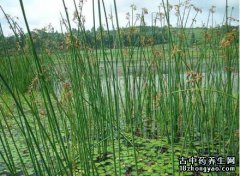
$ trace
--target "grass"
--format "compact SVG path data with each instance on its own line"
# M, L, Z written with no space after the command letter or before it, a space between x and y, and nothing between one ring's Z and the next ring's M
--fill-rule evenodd
M78 48L75 44L75 38L71 29L71 23L68 10L65 11L66 24L69 38L68 45L69 51L63 54L53 51L47 52L44 48L40 54L36 52L22 1L20 0L21 7L28 33L25 41L29 44L28 53L22 48L13 57L5 49L5 57L1 59L0 72L0 174L5 172L14 175L20 174L29 175L119 175L190 175L199 173L188 173L180 172L178 160L179 156L235 156L238 164L239 144L238 127L239 108L238 83L238 51L239 47L237 31L229 27L227 21L225 27L219 28L205 28L196 34L196 38L202 38L198 43L192 43L191 48L188 37L194 28L182 25L176 32L171 26L169 17L168 1L162 3L167 24L166 32L170 41L165 45L156 45L152 42L147 42L143 39L140 46L124 47L118 20L117 4L114 0L114 7L115 19L108 19L104 1L93 1L93 14L95 42L100 39L101 43L100 50L97 44L92 48L88 48L85 35L81 38L82 47ZM110 30L108 25L116 26L114 33L116 46L112 49L107 48L103 43L103 34L109 36ZM85 28L81 20L81 13L76 13L78 21L78 31L85 34ZM97 37L96 18L100 23L100 27L104 23L108 24L104 32L101 27ZM178 13L179 24L185 24L184 18ZM212 173L212 175L226 175L226 173ZM190 10L188 7L181 5L181 8ZM146 12L146 8L142 13L142 20ZM144 21L140 21L140 26L144 26ZM237 169L229 174L237 174ZM136 13L132 6L132 14ZM76 1L73 2L77 11ZM2 31L0 36L4 39Z

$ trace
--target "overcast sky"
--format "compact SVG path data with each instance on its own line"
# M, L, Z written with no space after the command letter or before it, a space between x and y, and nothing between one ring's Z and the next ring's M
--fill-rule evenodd
M60 12L65 16L64 9L62 4L62 0L23 0L24 5L28 20L31 30L38 28L38 29L42 28L50 23L54 26L54 29L60 31ZM157 13L151 13L159 11L158 7L163 0L116 0L117 4L120 26L126 26L127 22L126 17L126 13L131 11L130 5L135 3L137 10L133 13L141 13L142 8L147 8L149 12L145 17L147 25L151 25L152 17ZM197 16L195 26L202 26L202 24L207 22L207 18L209 10L213 5L216 6L214 16L214 24L218 24L222 23L224 17L225 11L225 0L193 0L189 3L193 4L199 8L202 9L202 13ZM0 0L0 4L7 14L9 14L13 17L18 17L19 19L17 21L22 28L26 31L21 10L19 0ZM84 0L83 10L83 14L86 20L85 25L86 29L91 29L93 25L92 12L92 0ZM239 19L239 5L238 0L228 0L229 4L229 14L230 16L232 7L234 7L232 14L233 18ZM0 21L5 35L10 35L11 31L4 16L0 10ZM72 0L65 0L68 8L68 10L71 20L73 19L74 9ZM104 0L107 12L109 15L112 7L114 12L113 0ZM171 23L174 27L176 24L176 19L172 11ZM169 0L170 4L174 5L184 1L178 0ZM189 17L189 23L195 15L195 10L192 10ZM238 22L235 22L233 24L237 26ZM112 18L115 18L114 14ZM94 1L97 3L97 0Z

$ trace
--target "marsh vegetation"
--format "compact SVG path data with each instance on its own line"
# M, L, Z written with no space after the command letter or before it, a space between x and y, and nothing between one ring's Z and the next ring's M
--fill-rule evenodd
M103 0L93 1L93 27L91 31L85 30L83 14L81 14L82 0L79 5L74 1L75 8L74 19L78 26L73 30L71 26L72 21L64 1L65 14L62 14L62 26L67 32L59 33L53 32L51 26L46 30L31 31L28 26L27 15L22 0L20 0L21 8L28 33L24 33L11 16L5 15L14 33L13 37L6 37L0 29L0 132L0 174L13 175L53 175L105 176L120 175L131 176L140 175L144 176L175 175L208 175L205 173L179 172L179 156L204 156L236 156L236 170L228 173L211 173L211 175L237 175L237 170L239 150L239 93L239 39L238 28L231 25L232 17L228 15L230 9L226 8L225 18L222 24L216 26L210 21L214 16L214 6L209 11L209 16L205 26L196 28L194 22L202 11L187 1L174 6L170 5L168 1L162 1L159 12L154 12L152 26L146 26L144 16L149 13L147 9L142 9L138 12L135 5L131 5L130 12L126 14L127 27L119 28L117 2L113 0L113 8L109 16ZM172 27L171 18L177 18L178 27ZM194 14L193 22L188 26L189 14ZM174 11L174 16L170 15L170 11ZM8 9L1 9L5 14ZM99 27L96 23L97 18L99 22Z

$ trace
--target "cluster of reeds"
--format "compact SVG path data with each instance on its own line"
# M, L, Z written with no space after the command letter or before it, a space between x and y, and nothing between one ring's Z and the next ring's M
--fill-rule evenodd
M36 50L33 37L28 24L27 17L22 0L20 0L21 7L28 34L24 38L24 42L28 42L28 49L19 47L19 53L12 55L5 52L6 58L0 58L0 127L1 131L0 140L0 157L10 173L15 176L20 171L26 175L34 173L38 175L102 175L98 169L98 163L110 158L111 162L110 173L116 175L128 174L123 164L126 157L135 158L131 168L135 175L141 175L142 169L139 165L142 161L136 143L136 138L160 140L166 136L171 150L171 166L170 173L174 175L178 173L177 157L175 153L175 144L181 144L181 154L191 156L213 155L217 154L225 156L238 156L238 118L239 114L238 79L238 32L225 21L224 25L215 28L213 22L209 28L210 20L214 13L214 6L209 12L209 17L206 26L199 29L195 28L194 23L201 10L189 3L189 1L173 6L167 1L163 1L159 7L159 12L152 13L152 37L144 38L146 24L145 17L149 12L145 8L138 13L135 5L131 5L131 12L126 14L128 30L122 31L119 25L116 0L113 0L114 8L114 13L108 14L103 0L93 1L93 26L95 45L90 48L87 44L87 38L82 11L83 1L78 2L73 1L75 9L74 20L77 25L78 35L72 31L71 17L63 0L65 13L62 17L62 23L66 28L65 40L68 50L68 54L60 53L43 49L40 55ZM104 43L104 39L110 37L110 32L114 33L114 47L107 47ZM163 44L157 45L155 40L157 35L162 35ZM129 154L122 153L123 144L129 145ZM177 27L172 27L171 18L177 18ZM124 46L123 35L127 36L129 47ZM190 14L194 14L192 23L188 26ZM159 25L162 30L156 34L155 27ZM131 37L139 31L139 37ZM1 30L1 41L5 40ZM196 151L196 146L200 146L201 150ZM169 14L174 10L175 17ZM226 8L226 19L229 19L228 14ZM100 28L95 24L98 20ZM96 44L100 40L100 48ZM18 40L20 34L16 34ZM103 29L103 24L107 26Z

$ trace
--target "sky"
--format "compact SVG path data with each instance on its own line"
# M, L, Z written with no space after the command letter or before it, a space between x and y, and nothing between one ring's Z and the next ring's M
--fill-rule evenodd
M30 30L36 29L40 29L50 24L54 27L54 30L60 31L60 21L61 17L60 13L62 13L63 17L66 17L63 6L62 0L22 0L24 5L25 10L30 28ZM142 8L148 8L148 14L145 14L145 20L147 25L151 25L153 20L156 16L156 12L159 12L159 6L162 0L116 0L119 21L121 28L127 25L126 13L130 12L131 15L131 4L136 5L136 11L134 11L134 18L136 18L136 14L142 12ZM208 17L209 10L212 6L216 6L215 8L215 12L213 15L213 21L214 25L222 23L224 17L225 11L225 6L226 0L191 0L190 3L201 9L202 13L197 15L196 20L193 26L201 26L204 24L206 25ZM19 1L17 0L0 0L0 4L6 13L10 15L22 27L25 32L26 30L25 23L24 23ZM93 15L92 0L83 0L83 8L82 13L85 18L85 25L86 29L91 29L93 26ZM228 0L229 6L229 15L231 14L235 19L239 19L239 4L238 0ZM12 33L2 11L0 11L0 22L5 36L11 35ZM67 8L71 21L73 27L75 27L75 24L73 20L74 13L74 9L73 0L65 0ZM104 0L104 1L108 16L110 14L112 9L113 14L113 18L115 18L113 0ZM172 25L176 27L177 19L174 13L174 8L171 12L170 20ZM191 25L190 24L196 13L194 10L191 10L189 16L187 25ZM169 0L169 3L173 5L179 4L179 2L185 2L180 0ZM233 25L238 25L240 22L232 22ZM96 5L98 0L94 0ZM82 0L76 0L77 3ZM163 12L163 9L160 9L160 12ZM96 21L98 24L98 16ZM99 12L96 10L96 15ZM139 21L137 24L141 23ZM160 20L158 25L160 25ZM166 3L166 0L163 1ZM101 19L104 21L104 18ZM212 23L212 17L211 20Z

